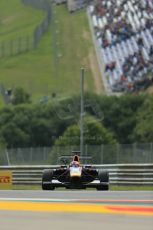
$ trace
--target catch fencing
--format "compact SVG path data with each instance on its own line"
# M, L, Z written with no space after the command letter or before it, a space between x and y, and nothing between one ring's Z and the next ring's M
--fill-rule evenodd
M82 159L82 163L103 164L153 164L153 143L147 144L135 144L123 145L119 144L115 145L84 145L84 156L88 157L88 160ZM78 146L53 146L55 147L21 148L14 148L8 149L0 148L0 165L54 165L59 164L59 157L62 155L71 155L72 151L77 151L81 148Z
M36 26L36 27L31 34L32 35L22 36L22 35L19 37L8 41L4 41L0 42L0 58L2 58L20 54L28 51L37 47L38 43L40 40L42 36L47 29L51 20L51 4L46 0L21 0L24 5L28 5L45 11L46 12L46 16L45 17L40 24Z
M35 48L37 45L42 36L47 29L49 25L51 18L51 3L50 5L49 1L45 0L22 0L22 1L25 5L29 5L35 8L41 9L45 11L46 11L46 16L43 20L35 29L33 33L33 47Z

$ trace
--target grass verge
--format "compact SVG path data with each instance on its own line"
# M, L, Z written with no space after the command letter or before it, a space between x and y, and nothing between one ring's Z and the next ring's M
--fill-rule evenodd
M32 35L34 29L43 19L45 15L45 14L46 13L41 10L37 10L31 7L27 6L24 5L21 0L10 0L12 1L1 0L0 3L0 42L4 41L4 42L12 40L29 35Z
M85 10L82 10L73 14L69 13L65 5L62 5L53 7L53 18L50 27L41 40L37 49L23 54L7 58L0 59L0 69L1 73L0 77L0 81L5 87L12 88L19 86L22 86L25 90L31 94L34 102L38 102L41 97L46 96L51 97L52 93L56 93L58 97L66 97L78 93L80 90L80 69L82 66L86 68L85 75L85 89L92 92L97 92L96 85L100 86L100 92L103 90L99 72L94 70L99 68L96 64L95 68L91 68L92 60L96 61L96 58L89 28L87 16ZM101 84L95 84L94 75Z
M110 187L110 191L153 191L153 186L145 186L147 185L141 186L117 186L111 185ZM12 189L15 190L41 190L41 185L13 185ZM56 190L60 191L61 190L66 190L63 188L57 188ZM88 190L92 190L94 189L90 189Z

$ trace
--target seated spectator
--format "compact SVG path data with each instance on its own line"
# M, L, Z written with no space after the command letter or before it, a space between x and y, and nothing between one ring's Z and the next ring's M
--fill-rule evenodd
M111 86L114 92L115 90L115 86L117 90L123 90L132 92L134 90L143 87L143 84L148 86L147 73L153 72L153 4L152 0L122 0L118 1L114 0L97 0L94 6L94 13L96 17L101 18L102 26L98 26L94 32L98 33L97 39L101 38L102 50L103 60L105 60L105 71L109 77ZM140 80L141 84L137 84Z

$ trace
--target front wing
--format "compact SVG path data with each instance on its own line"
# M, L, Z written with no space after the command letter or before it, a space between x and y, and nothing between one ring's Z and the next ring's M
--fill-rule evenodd
M109 185L109 182L100 182L99 180L95 180L89 183L86 183L80 184L80 187L91 188L97 188L98 185L103 185L101 186L108 185ZM68 187L71 187L71 184L69 183L63 183L57 180L54 180L53 178L52 182L43 182L43 184L55 186L53 187L66 187L64 188ZM75 188L75 186L73 183L73 188ZM76 186L76 190L78 187L79 186Z

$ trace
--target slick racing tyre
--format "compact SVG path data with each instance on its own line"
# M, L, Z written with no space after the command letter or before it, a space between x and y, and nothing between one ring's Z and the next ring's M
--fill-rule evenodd
M109 190L109 173L107 171L99 170L98 175L98 176L100 183L97 187L97 190ZM108 184L105 184L106 183Z
M48 169L43 171L42 180L42 189L45 190L54 190L55 188L56 187L52 185L53 171L54 170Z

